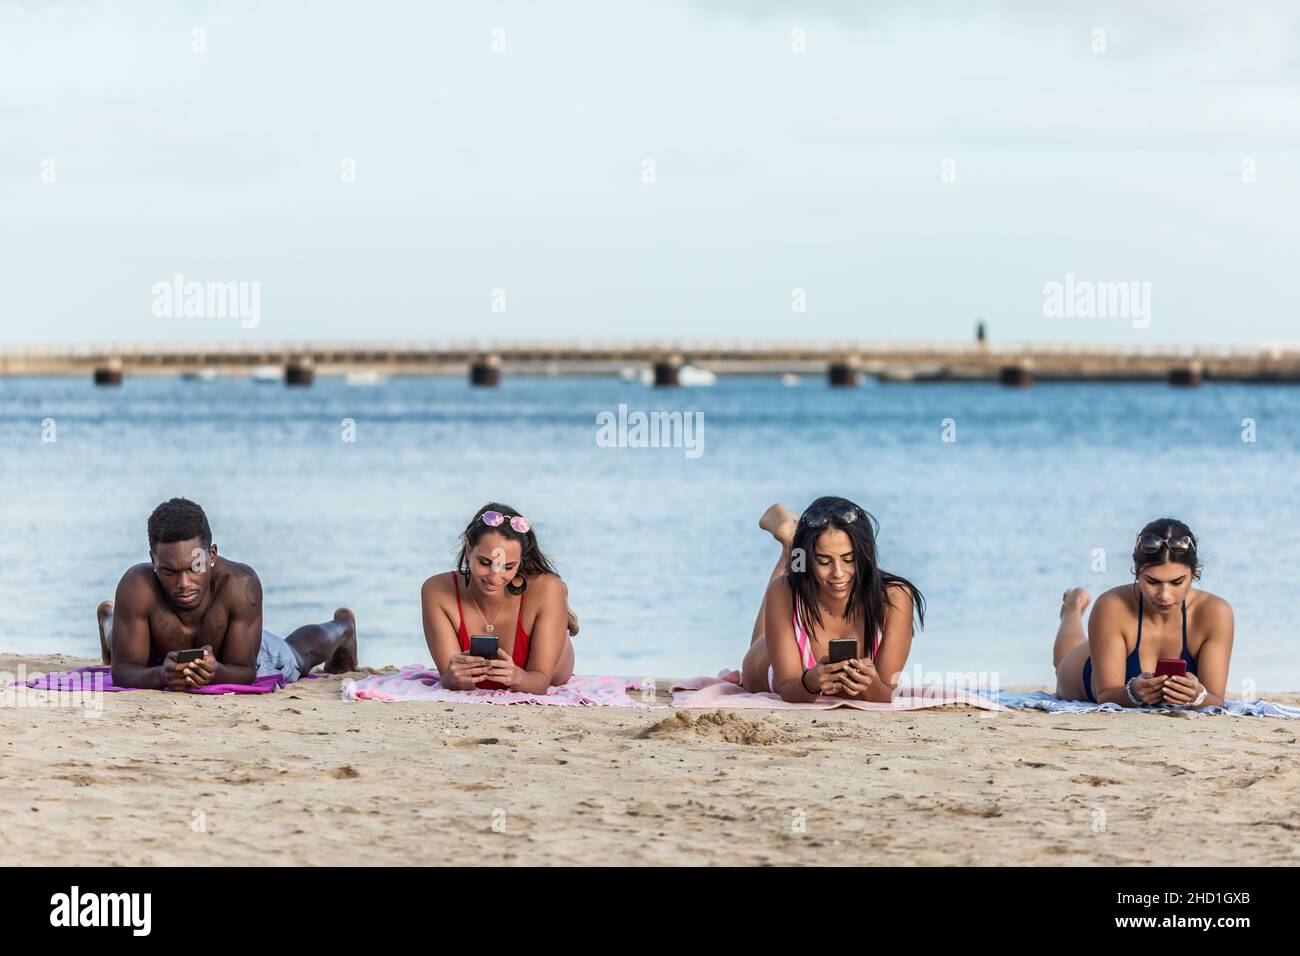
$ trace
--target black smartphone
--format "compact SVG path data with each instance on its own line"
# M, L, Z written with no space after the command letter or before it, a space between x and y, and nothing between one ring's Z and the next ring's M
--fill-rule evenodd
M832 639L829 643L829 663L836 663L854 659L857 653L857 640L852 638L843 638L841 639Z
M497 659L498 637L490 635L471 635L469 654L489 660Z
M189 649L178 652L177 659L177 664L185 664L204 658L204 651L201 647L197 649Z

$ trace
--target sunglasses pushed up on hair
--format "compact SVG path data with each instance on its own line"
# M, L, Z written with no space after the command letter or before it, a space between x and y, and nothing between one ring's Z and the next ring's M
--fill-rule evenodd
M846 505L828 505L805 511L800 518L800 523L814 529L822 527L833 517L837 518L844 523L850 523L860 520L865 520L865 515L858 506L844 504Z
M1173 554L1185 554L1195 546L1191 537L1187 535L1181 535L1174 537L1166 537L1155 534L1150 533L1139 535L1137 539L1137 549L1145 554L1157 554L1163 547Z
M508 519L503 513L494 510L484 511L481 517L482 523L493 528L499 527ZM531 522L521 515L513 515L508 518L509 524L512 529L521 534L527 534L531 528Z

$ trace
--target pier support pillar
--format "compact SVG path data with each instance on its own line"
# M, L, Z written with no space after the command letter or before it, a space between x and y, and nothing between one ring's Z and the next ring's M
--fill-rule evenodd
M123 381L124 373L120 363L111 363L108 365L96 367L93 373L94 384L98 386L120 386Z
M680 371L683 364L683 357L674 355L654 362L654 386L659 387L671 387L678 386L680 382Z
M471 363L470 370L470 382L473 387L495 387L499 385L501 377L501 360L499 355L492 355L482 356Z
M860 382L860 371L858 365L855 361L838 361L832 363L828 366L827 375L828 384L833 387L856 387Z
M1203 374L1200 367L1191 366L1189 367L1177 367L1170 370L1168 376L1168 382L1171 386L1180 387L1200 387L1203 381Z
M1003 386L1024 388L1033 385L1033 374L1031 369L1026 366L1020 365L1016 366L1005 366L1000 369L999 381Z
M314 365L310 359L291 360L285 367L285 384L289 386L297 386L304 387L312 385L314 381Z

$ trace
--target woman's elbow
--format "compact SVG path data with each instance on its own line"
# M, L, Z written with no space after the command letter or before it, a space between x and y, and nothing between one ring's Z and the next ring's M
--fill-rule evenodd
M798 686L795 681L786 681L778 684L777 693L782 700L788 703L807 703L816 698L814 695L809 694L806 688Z
M541 689L536 692L544 695L552 686L555 686L555 676L553 672L548 670L539 670L535 669L526 671L530 684Z

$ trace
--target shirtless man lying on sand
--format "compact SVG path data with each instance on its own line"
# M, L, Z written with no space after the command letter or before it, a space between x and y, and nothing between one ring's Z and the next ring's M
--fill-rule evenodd
M291 683L323 663L326 672L341 673L357 668L355 616L348 608L338 608L329 622L297 628L286 640L263 629L262 586L252 567L219 556L202 507L181 497L160 504L147 520L151 562L132 566L120 580L114 601L103 601L97 611L103 660L112 666L112 682L121 687L181 690L197 689L210 684L252 684L256 678L278 673ZM178 663L179 653L200 648L204 654L192 662Z

